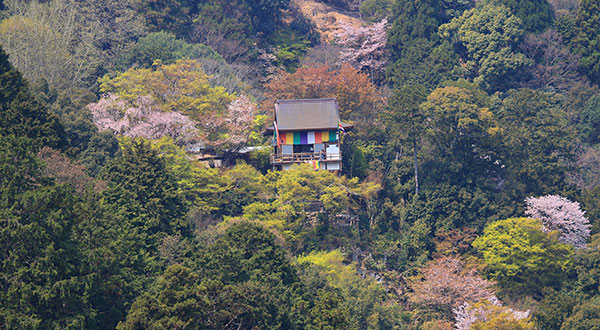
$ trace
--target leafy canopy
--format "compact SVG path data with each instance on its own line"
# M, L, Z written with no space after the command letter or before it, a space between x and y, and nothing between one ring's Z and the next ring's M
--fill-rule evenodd
M558 232L545 233L542 229L541 220L526 218L510 218L504 220L500 220L492 223L485 228L484 234L473 242L473 246L482 254L489 276L509 292L517 293L517 292L534 294L546 286L557 286L566 275L571 263L570 258L573 252L572 247L558 242Z
M105 93L114 93L123 99L133 103L140 97L148 95L159 104L164 111L178 111L199 122L203 121L206 115L212 113L223 113L227 105L233 100L234 96L227 93L223 87L212 87L209 81L209 76L203 71L199 62L187 59L181 59L172 64L163 64L159 62L152 68L133 68L112 78L107 75L100 79L100 90Z
M520 69L531 64L527 57L516 50L516 46L520 41L524 33L521 20L512 14L507 7L488 1L484 1L472 9L465 11L461 16L454 19L449 23L440 26L439 32L442 37L450 41L461 50L461 55L464 59L466 68L475 82L488 90L504 89Z

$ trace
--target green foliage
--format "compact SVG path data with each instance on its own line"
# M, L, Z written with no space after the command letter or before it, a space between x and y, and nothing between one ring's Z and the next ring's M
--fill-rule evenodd
M240 328L288 329L296 327L297 320L291 318L295 299L299 298L295 292L299 279L294 268L286 256L285 252L275 241L275 236L260 226L247 222L240 222L232 225L223 232L214 236L214 242L198 252L195 270L177 264L167 268L152 291L139 297L132 307L125 322L119 324L118 329L157 328L183 326L191 328L218 329L226 328L233 323Z
M514 15L520 18L523 23L524 30L535 32L540 32L542 31L552 24L553 14L551 6L547 0L500 0L499 3L510 8Z
M571 246L559 243L556 232L546 233L542 232L542 225L539 220L524 218L512 218L493 222L485 228L484 234L474 241L473 245L482 255L490 278L497 281L507 292L515 294L538 294L543 287L550 286L558 286L565 277L571 266L570 258L573 252Z
M290 0L260 0L256 1L244 0L237 0L231 1L220 0L216 1L202 1L197 6L197 13L194 17L194 30L192 34L193 40L202 42L214 48L228 60L236 60L241 57L247 59L257 54L247 51L254 47L256 41L263 42L267 40L267 44L271 45L268 40L271 36L289 28L298 32L298 38L307 34L302 24L297 25L298 19L294 16L291 23L284 23L282 19L283 12L294 8L289 6ZM282 47L288 47L294 44L298 47L302 45L295 43L291 43Z
M0 49L0 329L43 328L355 329L451 328L451 320L432 320L434 314L402 311L407 298L406 278L437 254L460 254L469 266L484 271L499 283L499 296L528 306L539 329L597 329L600 288L598 237L575 253L557 240L557 232L544 233L538 220L518 218L494 221L521 214L525 197L559 193L582 203L596 230L600 227L595 153L589 152L575 165L580 141L585 152L600 144L600 109L598 95L598 1L581 0L578 14L573 10L576 0L552 1L557 17L554 21L547 0L410 0L320 1L350 10L360 9L362 20L374 22L390 16L388 82L394 89L390 92L349 66L304 68L263 85L265 73L276 65L291 72L319 38L310 18L291 0L124 0L120 1L32 0L0 0L0 33L12 60L29 79L45 78L28 84ZM270 120L266 113L256 116L255 99L328 97L337 95L342 117L355 120L358 131L343 137L344 177L303 164L287 171L269 171L270 146L250 153L250 165L241 161L231 167L238 148L248 141L258 145L265 141L260 131ZM195 121L197 137L223 153L225 168L207 168L168 138L152 141L117 139L109 132L97 132L87 105L97 101L99 93L109 93L127 109L146 104L149 109L184 113ZM533 62L518 51L525 32L540 32L552 24L573 53L566 66L572 67L580 56L580 68L593 81L578 80L554 93L512 88L526 83L522 72ZM532 328L529 319L516 321L511 309L480 303L488 318L473 324L473 328ZM77 162L86 166L96 185L72 189L65 177L89 182L90 178L57 175L56 161L71 166ZM536 55L536 64L549 67L566 56L557 42L538 39L546 57ZM34 154L45 145L61 150L59 160L46 157L48 168ZM549 70L547 80L562 79L564 74ZM568 178L587 182L575 189ZM477 232L486 227L481 236L471 245Z
M410 227L408 233L405 237L405 240L401 244L407 253L407 261L413 262L413 265L417 265L426 261L429 256L431 242L430 237L432 232L431 227L424 218L417 218ZM409 256L415 256L412 258Z
M260 147L250 151L248 160L249 164L264 174L273 167L270 162L271 151L271 147Z
M40 148L45 145L56 148L60 148L63 141L63 128L58 121L57 117L49 112L48 109L35 100L33 98L26 82L21 75L8 61L8 57L4 51L0 47L0 134L5 136L8 135L27 137L34 140L35 145Z
M597 220L600 219L600 195L597 193L600 192L600 187L596 186L590 190L584 190L581 195L581 203L589 219L596 219L591 222L592 225L591 230L592 235L600 233L600 221Z
M194 327L194 323L207 318L207 300L200 294L204 288L198 285L198 275L188 268L177 264L166 269L163 275L158 281L157 286L157 293L151 294L146 293L139 298L132 306L126 321L119 324L117 329L136 329L143 328L147 329L170 328L183 328Z
M577 251L574 262L577 275L577 280L574 286L575 290L586 297L596 297L600 296L600 271L598 267L600 264L600 237L596 235L592 237L592 242L588 244L588 248L579 250Z
M332 285L336 287L340 287L344 281L348 281L356 276L356 268L352 265L346 265L343 263L345 258L339 249L328 252L321 251L319 252L313 252L307 255L301 256L296 259L299 264L310 263L322 267L325 273L331 275L330 281L332 281Z
M83 327L85 314L91 312L85 308L83 298L84 284L78 275L79 255L77 249L78 244L71 235L71 231L76 222L75 200L69 187L51 185L51 181L42 177L39 171L40 163L35 157L32 140L10 136L0 136L0 228L1 261L0 266L0 323L7 328L52 328Z
M40 177L41 171L40 172L41 163L35 156L35 148L33 142L29 139L22 137L16 137L12 135L0 136L0 186L2 189L0 193L0 207L7 208L14 203L14 197L28 190L32 190L38 183L36 179Z
M539 329L556 330L560 330L564 320L570 315L572 310L576 303L576 299L568 295L549 288L543 291L544 298L539 303L536 307L533 313L533 320Z
M159 156L164 163L166 168L176 180L178 194L183 197L191 208L196 217L209 216L237 216L241 215L243 207L259 199L263 193L263 189L261 185L262 175L253 167L244 163L240 163L226 171L221 171L215 168L207 168L191 160L186 152L182 148L175 145L172 139L166 137L152 142L152 148Z
M152 31L169 31L174 33L181 37L186 35L191 24L192 19L189 15L191 7L194 2L187 0L145 0L143 1L139 1L137 10L138 14L146 19L146 23Z
M583 72L585 72L592 81L596 83L600 83L600 35L596 32L600 30L600 5L597 1L591 0L582 0L580 4L576 20L577 34L573 41L576 52L581 55L580 66Z
M300 60L307 52L310 46L314 46L320 42L321 36L316 31L311 21L295 6L290 6L288 16L289 23L283 24L279 24L280 26L270 31L265 31L267 37L260 45L266 47L272 48L272 52L276 59L275 64L289 72L295 71L300 65Z
M11 61L28 80L33 81L40 79L46 79L53 86L63 89L73 89L93 86L96 74L101 68L102 61L101 56L102 51L99 46L100 32L100 23L96 20L88 20L88 15L81 15L83 4L69 0L54 0L50 1L27 1L10 4L9 17L0 22L0 42L11 55Z
M391 53L393 63L400 60L407 62L397 70L397 74L402 75L402 70L413 70L411 66L419 66L421 72L434 71L450 71L450 67L442 68L444 61L451 61L448 47L441 48L434 54L427 50L435 49L439 42L438 29L440 25L459 15L472 4L467 0L428 0L424 1L414 0L399 0L392 3L392 25L389 31L387 40ZM423 62L419 61L426 57L432 57L424 62L436 67L422 66ZM409 76L418 77L418 73ZM420 58L418 54L423 54ZM432 79L423 79L427 81Z
M577 30L575 17L574 16L566 14L556 16L553 27L556 31L560 33L561 36L565 45L572 45L573 40L577 34Z
M126 320L118 325L116 329L134 329L145 328L154 329L180 327L207 329L225 329L233 323L241 328L251 328L255 327L272 329L289 328L293 325L287 320L281 320L282 315L277 315L285 306L278 305L278 297L266 287L256 282L248 282L236 284L225 285L218 281L208 280L201 280L198 275L190 269L177 264L168 268L158 282L153 292L144 294L134 303Z
M208 214L221 209L224 205L221 197L226 191L228 181L226 177L220 175L219 170L212 168L203 168L193 162L182 148L175 145L172 139L165 137L152 143L152 148L156 154L160 157L166 168L173 176L177 181L177 186L178 194L184 197L188 204L193 206L197 211L204 214Z
M182 40L176 38L175 34L169 32L162 31L151 33L139 39L131 51L123 55L121 59L123 70L135 65L145 68L151 67L155 61L159 60L163 64L171 64L181 58L196 59L204 57L219 61L225 61L222 57L208 46L201 44L189 44Z
M116 213L121 215L126 219L133 230L142 230L147 236L145 243L148 249L152 249L157 247L159 239L166 235L170 235L181 232L185 235L189 232L189 227L184 218L187 212L187 207L181 195L177 190L177 182L171 173L166 169L165 165L156 152L151 149L150 143L141 139L131 140L123 139L121 144L122 156L113 159L107 166L103 176L108 181L108 188L103 194L105 203L112 205Z
M512 308L497 306L486 300L482 300L471 307L486 316L483 319L473 322L470 329L475 330L485 330L489 329L502 330L530 330L534 329L534 323L530 321L529 317L520 319L514 318Z
M66 186L51 185L51 180L41 176L40 163L34 156L35 149L30 139L8 136L0 138L0 219L0 239L3 249L0 276L3 289L0 293L1 308L0 315L1 322L8 328L67 328L71 327L97 329L114 326L123 317L127 307L141 291L152 269L149 265L151 258L144 251L144 240L146 236L129 228L125 220L104 206L96 202L93 195L86 193L78 199L73 196L71 189Z
M508 168L507 175L506 190L515 196L515 200L533 195L558 194L569 190L565 178L572 156L571 152L575 138L573 130L568 121L559 99L554 95L528 89L510 90L495 110L499 115L499 121L504 131L503 145L505 149L502 162Z
M89 311L85 309L82 300L83 284L77 276L79 257L77 253L77 244L70 236L71 229L75 222L74 199L66 187L55 186L42 188L27 192L17 198L10 211L2 210L2 219L0 227L0 244L3 248L3 257L1 270L3 287L0 297L2 307L0 313L1 322L10 328L50 328L83 327L84 313Z
M507 89L515 75L522 68L531 64L530 60L524 55L518 52L516 48L524 33L521 20L512 14L507 7L488 1L483 1L475 8L465 11L461 16L454 19L449 23L440 26L439 33L444 39L449 40L459 49L464 60L466 68L475 82L487 90Z
M206 2L198 4L198 19L204 20L209 19L213 25L215 24L214 28L225 28L225 34L230 34L226 31L237 25L240 32L244 33L246 37L250 37L250 31L255 32L264 32L268 33L273 31L273 27L278 24L281 17L281 11L288 8L290 0L264 0L250 1L246 0L224 1L220 0L216 1ZM216 14L211 16L207 16L207 14ZM237 19L241 16L242 19Z
M389 0L365 0L360 3L359 9L362 16L369 22L378 22L387 17L392 13L392 6L395 1Z
M388 105L388 109L385 115L388 126L392 131L392 136L399 138L407 138L411 140L424 132L424 113L420 111L419 106L426 98L425 91L418 85L414 87L404 86L396 90Z
M237 41L244 46L249 46L252 28L252 20L249 14L248 4L242 0L236 1L205 1L198 3L198 13L194 20L194 26L200 33L205 34L210 31L219 34L224 39L228 41ZM198 39L202 40L204 36L198 36Z
M292 72L300 66L300 60L307 52L311 42L303 36L295 33L294 31L288 28L289 29L280 29L273 35L271 43L277 46L274 54L277 59L277 64L285 69L289 72Z
M583 303L575 307L571 316L565 320L560 330L596 330L600 329L600 302L598 298L597 298L587 302Z
M258 170L252 166L241 161L223 174L228 181L228 184L222 197L222 211L224 215L233 216L241 215L245 206L262 199L266 189L262 186L264 183L264 178Z
M57 115L64 129L65 137L61 148L68 157L76 159L84 165L89 173L96 176L109 159L115 156L119 151L118 139L109 131L99 132L93 123L89 111L85 106L89 103L95 101L96 96L86 91L59 91L44 81L38 81L32 85L32 93L39 102L50 109L52 113Z
M579 122L577 128L583 142L585 142L591 145L600 143L600 96L597 95L590 98L580 114Z
M344 156L342 160L342 173L349 177L357 177L363 180L366 176L368 171L368 165L363 151L363 147L358 145L357 141L353 141L352 137L348 136L349 137L345 137L341 147L342 149L342 153Z
M201 121L208 112L220 113L224 111L228 103L235 98L226 92L223 87L212 87L206 75L197 61L191 60L177 60L174 64L166 65L159 65L150 69L130 69L113 78L106 76L100 79L100 91L107 93L115 93L123 99L131 102L136 101L138 97L148 95L159 104L164 111L171 111L176 110L189 116L197 121Z
M359 183L358 178L348 179L344 177L339 177L329 171L314 171L309 164L302 164L289 170L278 172L269 172L260 182L265 188L265 201L255 202L244 207L244 218L261 221L270 227L275 228L285 233L288 239L300 249L307 248L301 245L306 243L302 238L308 235L316 229L314 225L311 230L306 230L307 223L326 225L335 219L338 214L348 215L351 211L360 207L373 210L375 206L376 195L380 188L378 184L371 182ZM318 242L318 244L326 244L326 242Z
M425 133L424 120L425 117L419 106L425 99L425 91L417 85L417 87L410 87L406 85L396 90L388 106L388 109L384 115L388 121L388 130L395 139L390 139L392 144L397 148L404 142L409 142L413 150L413 159L415 194L418 194L419 187L418 184L418 155L420 144L422 137Z
M402 57L388 67L389 78L393 85L399 88L404 85L411 86L422 86L430 90L432 90L440 85L444 81L457 79L464 70L459 64L458 59L451 44L445 41L438 45L436 42L430 41L423 38L419 38L408 42L403 50Z
M81 295L86 298L85 308L92 313L86 320L85 328L92 329L114 328L118 322L124 319L127 312L136 298L146 291L153 280L159 273L162 267L155 253L149 252L146 245L147 233L131 227L126 218L116 214L110 205L103 205L101 201L92 199L78 205L77 214L81 217L73 231L73 239L79 243L80 249L81 272L84 277L86 291Z
M227 283L241 282L250 280L274 286L281 285L290 285L299 280L295 270L287 258L285 252L276 241L276 237L268 230L259 224L244 221L231 224L213 245L209 246L198 258L198 264L203 275Z
M320 303L326 298L332 299L339 290L341 300L334 301L336 310L346 316L346 323L343 327L349 329L398 329L404 325L401 317L400 306L390 300L383 287L371 278L360 279L357 275L357 270L354 264L344 265L344 257L338 249L328 252L313 252L308 255L298 257L297 263L312 265L305 271L318 271L326 280L332 298L322 297ZM341 327L343 323L339 315L331 318Z
M290 0L256 0L252 1L244 0L249 6L253 25L257 32L271 32L278 23L282 15L282 10L287 9L290 3Z
M407 46L411 41L419 39L425 39L430 40L436 38L439 25L442 23L441 10L442 5L440 0L429 0L425 1L415 0L398 0L393 4L392 9L393 16L392 25L388 34L388 42L393 60L398 60L402 57Z
M489 107L487 95L471 84L460 82L455 85L436 89L427 97L427 101L422 104L421 108L426 119L426 135L433 145L438 162L444 164L453 176L459 175L453 180L467 180L468 172L477 171L493 170L496 166L494 162L496 158L494 147L497 138L501 136L502 130Z

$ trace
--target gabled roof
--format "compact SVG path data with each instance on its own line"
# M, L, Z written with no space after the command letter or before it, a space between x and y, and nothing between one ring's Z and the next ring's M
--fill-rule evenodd
M278 100L275 104L275 118L279 131L294 130L337 129L338 123L340 123L339 112L337 101L333 98L325 98L323 99L309 99L287 100Z

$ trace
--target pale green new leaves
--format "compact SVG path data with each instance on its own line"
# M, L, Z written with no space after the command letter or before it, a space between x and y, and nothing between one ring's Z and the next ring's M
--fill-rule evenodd
M573 252L571 246L558 242L558 232L543 233L541 220L526 218L511 218L494 222L486 227L483 235L474 241L473 245L483 256L489 275L506 289L518 292L535 293L545 286L551 286L559 282L561 278L565 276L570 264L570 258Z
M333 217L338 214L350 212L362 206L373 207L370 203L376 200L376 195L381 188L379 184L371 182L359 183L357 178L350 179L338 176L328 171L316 171L308 164L302 164L285 171L274 171L267 174L261 179L259 185L263 185L266 198L265 202L259 201L245 206L243 217L248 219L259 220L291 236L293 230L300 228L315 212L327 216Z

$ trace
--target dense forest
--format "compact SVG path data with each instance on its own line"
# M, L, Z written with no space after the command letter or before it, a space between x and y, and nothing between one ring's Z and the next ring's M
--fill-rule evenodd
M0 0L0 329L501 329L600 330L600 1L593 0ZM342 137L343 167L339 175L303 164L286 171L272 171L269 160L272 137L263 133L273 121L274 102L279 99L323 98L336 97L342 121L355 124L355 129ZM193 150L208 150L222 161L222 166L199 161Z

